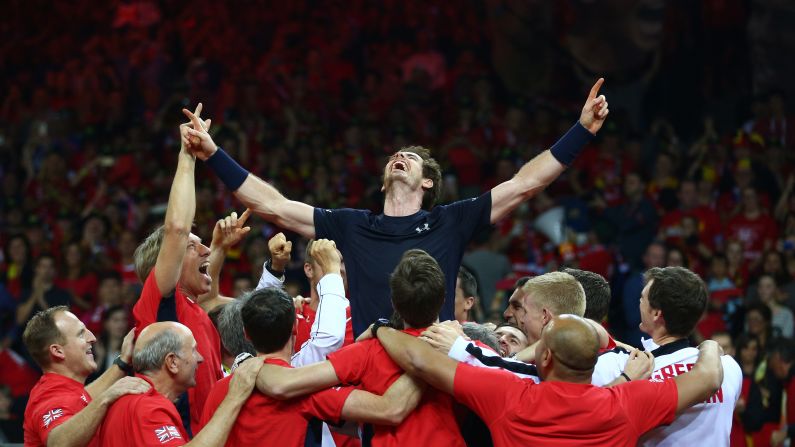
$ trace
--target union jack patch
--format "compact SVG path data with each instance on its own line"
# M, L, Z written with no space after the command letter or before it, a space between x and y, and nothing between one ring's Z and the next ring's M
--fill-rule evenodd
M49 411L42 416L44 425L45 429L54 421L62 416L63 416L63 409L57 408Z
M172 425L167 425L155 429L154 432L160 443L163 444L175 439L182 439L181 435L176 427Z

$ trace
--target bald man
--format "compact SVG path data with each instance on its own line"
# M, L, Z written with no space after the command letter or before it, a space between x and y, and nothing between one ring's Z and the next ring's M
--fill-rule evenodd
M552 318L542 331L537 352L537 366L543 383L537 384L501 370L479 368L455 361L436 351L426 343L387 327L375 327L376 336L393 360L408 373L453 396L480 416L490 429L495 446L532 445L570 445L574 443L613 446L634 446L642 434L658 425L671 423L677 414L692 405L708 398L721 386L722 374L719 345L711 340L702 343L698 360L691 371L675 378L658 381L635 381L610 388L594 387L590 382L599 349L598 336L593 327L579 316L561 315Z
M159 322L148 325L139 335L133 357L133 366L137 375L153 387L147 393L118 399L110 408L100 432L101 445L112 445L118 447L167 444L171 446L216 446L225 444L229 432L240 410L253 389L256 375L263 363L246 361L235 370L228 394L218 407L213 417L193 439L189 440L179 414L174 404L180 395L196 384L196 369L203 360L197 349L197 344L190 330L178 322Z

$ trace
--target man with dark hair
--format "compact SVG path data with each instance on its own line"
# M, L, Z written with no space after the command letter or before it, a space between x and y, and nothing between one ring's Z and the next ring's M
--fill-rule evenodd
M228 434L243 405L253 389L256 376L262 365L257 362L244 362L227 381L230 390L225 398L214 403L215 415L200 429L194 424L196 434L191 438L187 433L174 403L190 388L197 385L196 375L197 367L204 360L198 350L197 343L189 328L180 323L168 321L149 324L139 335L133 358L133 365L137 376L152 386L145 394L121 397L108 411L107 418L100 431L99 439L102 446L127 447L149 446L165 444L171 446L218 446L225 442Z
M23 334L23 340L29 352L44 373L31 392L24 415L24 442L26 446L64 445L69 446L100 445L95 435L110 405L122 395L143 393L150 387L141 379L124 377L132 354L132 332L127 335L123 342L120 355L114 365L88 386L84 386L86 378L97 369L91 348L96 339L80 320L70 312L66 306L57 306L37 313L28 323Z
M453 396L480 416L489 427L495 446L534 445L633 445L641 434L658 425L670 423L677 413L707 398L720 386L722 369L719 358L719 345L709 340L702 344L698 361L687 374L659 382L639 381L611 388L593 387L590 382L599 347L598 337L592 326L579 317L570 315L553 316L543 330L538 348L538 369L543 381L540 385L499 370L478 368L455 361L437 352L427 344L391 328L375 327L376 336L390 357L408 373L425 381L435 388ZM432 445L426 441L416 445Z
M465 266L460 266L456 283L455 298L455 320L463 324L471 319L470 315L478 304L478 285L476 280L472 273Z
M641 293L640 302L641 330L652 337L641 341L645 348L655 359L651 380L658 380L680 376L692 368L699 351L689 345L688 339L707 307L707 292L703 281L694 273L682 267L650 268L644 275L646 283ZM674 446L696 439L709 446L728 446L734 407L739 395L742 379L740 367L732 357L723 355L721 359L724 373L721 386L714 395L684 412L669 426L656 428L648 433L641 439L641 444L649 446ZM600 356L595 368L592 381L596 386L630 380L620 375L631 354L621 348L617 348Z
M330 355L327 361L292 370L286 375L282 368L265 366L258 377L258 389L266 394L280 398L289 398L309 393L340 383L355 384L372 393L381 394L403 374L402 370L390 359L377 340L371 339L357 342ZM428 254L420 250L415 249L405 252L390 278L395 313L399 314L406 326L405 333L415 337L436 319L443 302L445 280L439 264ZM430 389L423 394L418 407L397 427L375 425L372 446L442 445L463 447L464 443L452 411L453 402L450 397ZM386 324L386 320L380 320L378 324Z
M281 444L289 446L304 445L308 420L314 417L336 423L342 419L386 425L397 425L416 405L422 392L407 375L393 383L382 397L350 387L326 389L302 398L280 401L256 392L248 399L232 428L226 444L230 446L264 444ZM246 335L256 349L258 357L255 361L287 370L291 368L288 362L293 353L292 336L296 318L292 299L282 290L277 288L264 288L254 292L246 300L240 311ZM209 421L216 406L227 394L229 387L229 377L218 382L209 395L202 421Z
M390 272L398 262L402 253L411 248L420 248L430 253L440 264L445 274L446 300L440 315L443 320L453 319L455 279L465 248L473 236L510 213L522 202L531 198L557 178L574 160L586 143L599 131L608 113L607 100L598 93L603 81L601 77L591 89L577 124L554 145L524 165L512 179L505 181L479 197L433 207L441 186L441 174L438 165L426 149L414 146L402 148L391 156L384 169L382 190L385 194L383 214L374 214L367 210L315 208L306 204L289 200L272 186L244 169L214 143L209 133L205 131L199 119L195 118L189 133L196 143L191 142L190 150L210 167L241 202L269 221L309 238L319 237L335 240L347 261L350 284L354 335L359 335L376 318L389 316L391 311L387 282Z
M571 268L565 268L562 271L571 275L581 284L585 292L586 308L583 317L601 323L606 318L608 313L611 293L609 283L601 275L589 271Z
M516 325L509 323L503 323L495 329L495 332L499 338L500 355L504 357L512 357L529 346L527 337Z

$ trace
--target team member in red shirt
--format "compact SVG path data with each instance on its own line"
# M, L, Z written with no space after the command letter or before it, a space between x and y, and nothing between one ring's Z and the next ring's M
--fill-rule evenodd
M158 322L148 326L140 333L135 349L133 364L138 377L150 384L152 388L144 394L121 397L111 407L98 435L101 446L136 447L166 444L170 446L218 446L223 444L240 410L253 389L257 372L262 365L258 362L244 362L235 372L229 386L230 390L226 398L219 402L214 416L193 438L190 442L174 403L187 389L196 385L196 370L203 359L198 350L198 345L191 332L186 326L176 322Z
M44 373L31 392L24 416L24 446L64 445L72 446L99 445L94 435L111 403L124 394L146 392L150 386L142 380L135 378L123 378L132 352L132 334L125 337L120 356L115 366L110 368L90 385L84 387L85 379L98 368L90 350L96 339L80 320L71 313L66 306L57 306L38 313L27 323L23 336L26 347Z
M592 326L581 318L573 315L555 316L544 328L537 350L537 364L543 383L537 384L500 370L479 368L457 362L437 352L427 344L392 329L375 326L373 331L391 357L410 374L451 395L477 413L489 426L495 446L534 445L567 445L634 446L641 434L661 424L671 423L677 413L708 398L720 387L722 376L719 345L711 340L701 344L699 359L690 372L671 379L656 382L636 381L609 388L599 388L590 384L599 349L598 337Z
M257 388L266 394L279 398L289 398L313 392L338 383L351 384L376 394L383 394L403 373L400 367L392 361L378 342L370 339L349 346L329 355L329 360L288 371L282 368L266 365L258 376ZM444 276L436 260L422 250L413 249L406 252L390 277L391 298L394 310L405 322L407 334L416 337L429 325L438 319L438 315L444 300ZM373 446L441 445L451 447L463 446L464 442L452 411L452 398L430 388L423 395L418 407L397 427L374 425Z
M226 445L278 444L288 446L304 446L308 420L313 417L336 423L341 419L387 425L398 425L420 400L421 392L409 377L405 376L394 383L383 397L349 387L327 389L302 398L280 401L256 392L248 399L230 433ZM256 348L259 360L266 364L288 369L294 345L292 334L296 319L292 301L283 290L276 288L266 288L255 291L247 300L240 311L246 335ZM218 405L228 393L230 380L226 377L215 385L207 400L202 420L209 421Z
M137 334L148 325L157 321L178 321L190 329L197 342L199 352L204 360L199 366L196 375L196 386L188 389L187 400L181 399L177 405L183 417L183 425L190 436L193 425L198 425L206 397L213 384L223 377L218 333L208 316L198 302L198 296L209 293L213 279L208 273L211 249L202 244L201 239L190 231L196 208L194 178L195 157L185 151L187 123L179 127L183 140L178 157L178 166L173 180L166 212L164 225L154 231L135 251L136 271L144 285L139 299L133 309ZM233 212L229 220L222 220L217 223L222 234L236 233L243 234L247 231ZM201 103L197 109L197 114L201 109Z

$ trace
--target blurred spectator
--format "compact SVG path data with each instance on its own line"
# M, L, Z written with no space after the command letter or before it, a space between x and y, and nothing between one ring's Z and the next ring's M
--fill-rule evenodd
M56 286L55 281L57 275L55 259L51 256L46 254L41 256L36 260L34 277L32 281L31 288L23 293L16 314L16 322L20 327L24 327L26 323L36 312L47 309L51 307L63 305L69 306L71 302L70 295L67 291Z
M129 320L130 314L127 307L119 305L115 305L106 309L102 317L102 329L98 334L96 343L93 346L94 355L97 365L97 370L87 380L87 384L100 376L105 371L112 366L115 359L120 353L122 342L125 336L130 329L130 324Z

